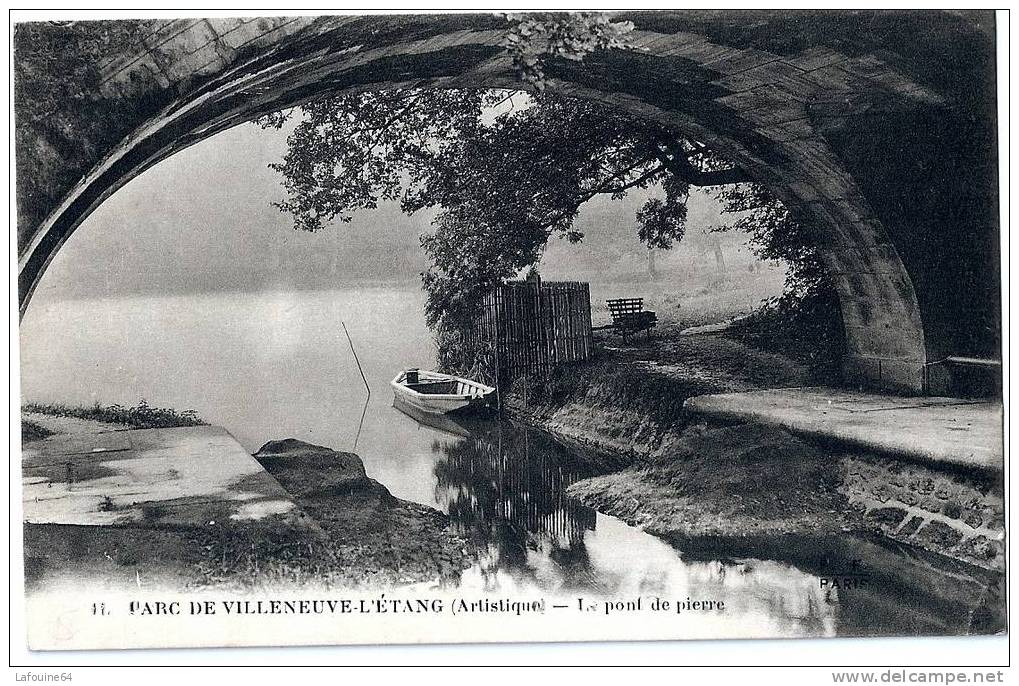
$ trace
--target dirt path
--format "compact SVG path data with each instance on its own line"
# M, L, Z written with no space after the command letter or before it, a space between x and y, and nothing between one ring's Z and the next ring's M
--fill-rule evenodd
M674 380L680 389L691 386L716 388L713 392L736 392L770 388L802 386L816 383L810 367L806 362L758 349L719 333L680 335L680 326L663 326L649 338L640 337L625 344L614 334L603 331L596 334L596 341L604 352L598 362L634 366Z

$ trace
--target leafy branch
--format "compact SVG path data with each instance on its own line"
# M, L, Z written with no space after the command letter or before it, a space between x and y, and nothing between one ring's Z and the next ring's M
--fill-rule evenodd
M599 12L571 12L569 13L507 14L511 27L501 43L511 55L513 64L521 79L539 91L543 90L546 84L545 63L551 56L579 62L586 56L598 50L625 49L629 47L627 37L635 26L629 21L615 22L607 14Z

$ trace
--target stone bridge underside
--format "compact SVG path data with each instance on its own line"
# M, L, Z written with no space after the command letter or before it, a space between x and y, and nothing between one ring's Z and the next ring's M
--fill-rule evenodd
M691 11L621 15L635 23L631 49L596 53L579 63L560 61L550 65L551 88L566 95L596 99L669 125L680 134L708 143L773 191L811 227L839 293L847 341L843 369L847 383L922 392L925 363L950 354L998 355L1000 336L994 92L994 17L981 14L890 12L824 13ZM51 258L83 219L109 195L148 167L195 142L257 116L327 94L358 89L422 87L521 87L500 44L506 20L487 15L172 20L158 23L133 47L96 64L99 90L90 103L57 111L39 121L19 122L17 137L19 276L22 313Z

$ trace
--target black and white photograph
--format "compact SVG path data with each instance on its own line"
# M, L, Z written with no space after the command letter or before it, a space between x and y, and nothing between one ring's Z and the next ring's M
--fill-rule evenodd
M25 629L10 640L33 651L368 645L1006 636L1008 628L1006 559L1007 253L1002 247L1001 50L1003 11L891 9L350 12L83 16L71 12L11 17L11 233L16 233L17 314L13 313L12 502L19 503L16 603L23 604Z

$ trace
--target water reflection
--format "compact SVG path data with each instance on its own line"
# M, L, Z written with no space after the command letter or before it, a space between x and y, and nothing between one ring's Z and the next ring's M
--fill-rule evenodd
M434 457L435 503L450 515L459 533L471 539L482 555L476 570L484 590L498 590L501 577L508 576L520 581L548 575L550 564L564 587L573 590L599 590L597 575L593 575L584 535L596 528L596 512L564 496L568 484L597 472L596 466L562 450L544 434L507 421L456 419L424 413L396 402L397 407L417 421L444 433L448 439L435 438L430 449Z
M471 539L480 552L478 562L456 581L462 590L519 595L540 591L543 595L568 599L597 596L617 600L644 598L710 600L724 603L725 611L674 616L678 636L807 636L915 634L956 634L989 629L972 624L975 610L988 591L988 581L972 571L901 546L840 536L796 537L713 543L702 549L686 543L676 547L565 497L566 488L574 481L619 468L600 457L566 447L544 432L505 420L469 420L430 415L399 405L398 409L432 430L430 447L433 458L434 505L447 512L460 532ZM867 583L858 588L839 588L820 581L857 565L864 569Z
M727 610L675 618L677 625L698 635L732 634L749 635L832 635L836 629L837 601L819 590L816 578L784 563L749 559L685 561L678 550L661 540L584 506L565 496L566 488L574 481L607 471L614 465L602 458L572 450L538 430L504 420L473 420L427 415L395 401L398 408L419 423L436 430L433 445L436 505L448 513L461 534L471 538L480 552L478 563L459 578L460 587L481 592L525 594L536 590L559 598L602 597L618 600L658 597L675 601L686 599L722 601Z

